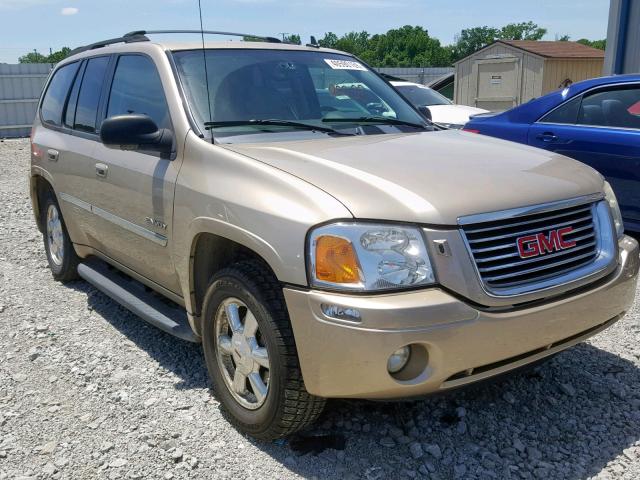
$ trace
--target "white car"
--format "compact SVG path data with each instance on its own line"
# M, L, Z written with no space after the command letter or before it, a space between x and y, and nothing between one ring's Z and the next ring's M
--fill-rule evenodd
M487 113L488 111L483 109L462 105L453 104L449 99L432 89L423 85L411 82L403 81L391 81L390 83L416 107L428 107L433 122L449 128L460 129L469 121L470 116L482 113Z

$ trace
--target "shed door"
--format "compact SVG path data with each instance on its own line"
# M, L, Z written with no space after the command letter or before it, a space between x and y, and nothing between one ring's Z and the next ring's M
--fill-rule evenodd
M482 108L493 111L507 110L517 105L519 101L520 83L520 63L518 58L514 57L510 58L490 59L478 61L474 66L473 76L476 83L476 88L475 107Z

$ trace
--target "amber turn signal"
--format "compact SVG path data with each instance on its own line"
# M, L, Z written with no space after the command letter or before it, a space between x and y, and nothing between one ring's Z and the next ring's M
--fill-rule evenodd
M315 275L317 280L328 282L337 283L355 284L360 282L360 269L355 251L351 242L344 238L328 235L317 237L316 244L316 253L315 257L316 261Z

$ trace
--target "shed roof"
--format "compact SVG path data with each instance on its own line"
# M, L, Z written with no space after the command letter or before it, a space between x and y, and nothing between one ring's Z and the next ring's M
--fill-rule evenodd
M605 52L602 50L587 46L576 42L564 41L544 41L522 40L499 40L495 43L502 43L548 58L604 58Z

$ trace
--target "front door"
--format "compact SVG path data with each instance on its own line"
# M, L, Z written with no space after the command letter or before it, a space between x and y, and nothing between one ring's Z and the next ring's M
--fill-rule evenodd
M129 151L108 148L100 143L94 150L96 185L91 202L98 221L100 237L100 251L145 277L174 292L179 292L178 281L171 255L174 188L180 165L180 159L162 158L158 153L141 151ZM149 56L138 54L118 55L106 105L106 118L122 114L139 113L149 115L160 128L172 128L171 121L162 83L153 60Z

